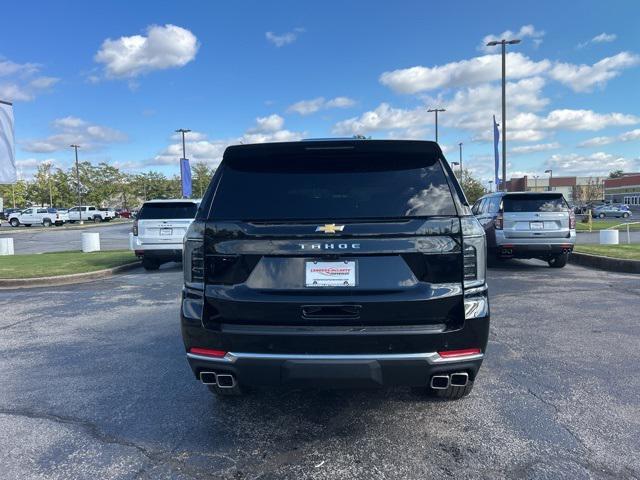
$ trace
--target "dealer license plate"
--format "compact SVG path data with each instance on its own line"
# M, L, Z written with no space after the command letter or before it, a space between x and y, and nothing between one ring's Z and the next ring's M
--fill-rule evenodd
M334 262L318 261L307 261L305 264L305 287L354 287L357 283L357 277L356 270L357 266L355 261L338 261Z

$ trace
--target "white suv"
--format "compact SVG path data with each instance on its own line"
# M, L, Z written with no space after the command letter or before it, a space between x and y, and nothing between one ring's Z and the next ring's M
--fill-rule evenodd
M143 267L148 270L157 270L162 263L182 260L183 238L188 228L195 218L200 200L190 199L173 199L169 200L153 200L145 202L141 208L135 221L131 238L130 247L135 252L136 256L142 259Z

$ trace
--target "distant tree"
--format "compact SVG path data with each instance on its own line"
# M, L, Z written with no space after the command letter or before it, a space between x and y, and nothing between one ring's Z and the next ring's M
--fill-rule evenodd
M192 171L192 196L201 199L208 186L215 170L203 162L194 162L191 167Z
M624 175L624 171L622 170L614 170L609 173L609 178L619 178L623 176Z
M53 168L51 162L41 162L38 166L31 183L31 193L32 197L29 199L34 203L40 205L47 205L52 206L53 194L56 187L53 181Z
M466 197L470 204L476 203L477 199L481 197L487 193L486 189L480 180L472 176L469 170L465 169L462 181L460 183ZM456 175L460 181L460 173L459 170L456 170Z

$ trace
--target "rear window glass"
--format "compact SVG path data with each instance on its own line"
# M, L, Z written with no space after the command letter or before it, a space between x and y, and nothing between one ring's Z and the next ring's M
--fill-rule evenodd
M541 195L508 195L503 198L503 208L504 212L555 212L566 211L569 207L561 194L555 195Z
M281 220L320 220L414 217L456 214L453 199L441 165L438 159L403 154L394 158L387 155L374 155L370 154L359 156L355 154L281 158L262 158L225 161L220 182L213 201L211 217L217 220L251 220L258 221Z
M156 203L147 203L143 205L138 215L138 219L190 219L195 217L197 209L197 205L192 202L160 202Z

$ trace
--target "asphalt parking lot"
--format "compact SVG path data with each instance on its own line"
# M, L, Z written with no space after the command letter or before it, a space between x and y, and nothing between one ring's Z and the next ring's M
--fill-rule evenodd
M89 232L95 232L100 233L101 250L129 249L129 236L132 226L131 222L115 224L108 223L93 225L80 229L72 225L71 227L27 228L14 229L10 227L3 227L0 238L13 237L14 241L14 250L16 254L39 253L75 250L80 251L82 246L82 233Z
M177 266L150 273L138 270L126 275L81 285L18 291L0 291L0 436L1 478L92 478L124 479L145 478L377 479L420 478L632 479L640 477L640 377L637 370L640 363L640 283L637 276L609 273L569 265L559 272L539 262L511 262L490 271L492 326L488 354L471 397L455 402L432 401L405 389L370 391L259 390L242 399L218 400L193 378L185 359L177 319L181 273Z

